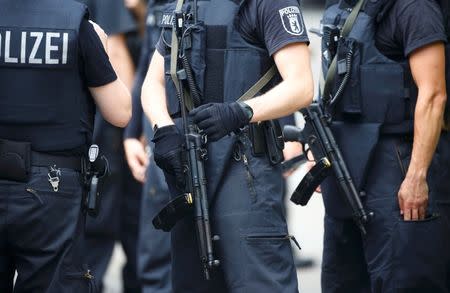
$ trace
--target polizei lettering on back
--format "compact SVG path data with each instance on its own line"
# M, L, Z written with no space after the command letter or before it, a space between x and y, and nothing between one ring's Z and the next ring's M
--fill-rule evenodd
M37 67L66 67L73 64L76 51L76 43L75 32L67 30L68 31L38 29L16 28L0 28L0 66Z

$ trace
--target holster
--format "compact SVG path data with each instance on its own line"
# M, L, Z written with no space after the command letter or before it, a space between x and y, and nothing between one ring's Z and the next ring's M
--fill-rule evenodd
M92 217L97 217L101 207L102 196L99 191L105 180L109 176L110 172L109 162L103 154L101 157L97 159L95 163L91 163L84 157L82 168L82 172L84 179L84 208L88 215Z
M19 142L0 139L0 179L16 181L21 182L27 182L29 177L30 172L31 160L31 143L27 142Z
M271 120L258 123L254 123L250 125L250 129L249 133L252 144L252 154L255 156L261 156L266 154L271 164L274 165L280 163L284 160L283 153L284 145L284 141L281 126L278 120Z

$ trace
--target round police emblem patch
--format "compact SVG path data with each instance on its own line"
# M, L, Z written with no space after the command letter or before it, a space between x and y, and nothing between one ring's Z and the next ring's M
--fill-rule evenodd
M299 7L294 6L290 6L279 10L280 16L284 27L287 32L293 35L298 35L296 36L303 34L304 30L304 26Z

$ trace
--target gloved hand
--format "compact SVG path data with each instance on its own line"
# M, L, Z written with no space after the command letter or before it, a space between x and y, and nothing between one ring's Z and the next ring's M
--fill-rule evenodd
M182 155L184 141L184 137L178 130L175 125L169 125L157 129L152 140L155 144L154 153L154 159L156 163L161 169L175 177L177 188L183 189L185 185L185 178Z
M237 102L233 102L231 103L213 103L202 105L192 110L190 114L194 122L207 136L209 141L216 141L229 134L233 131L235 131L249 123L253 114L249 105L247 110L244 105Z

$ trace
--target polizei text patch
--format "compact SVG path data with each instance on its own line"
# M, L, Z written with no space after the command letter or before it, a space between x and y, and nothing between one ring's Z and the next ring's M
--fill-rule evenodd
M66 67L74 64L74 58L76 55L76 39L74 31L66 30L27 29L21 28L0 28L0 66L37 67Z

